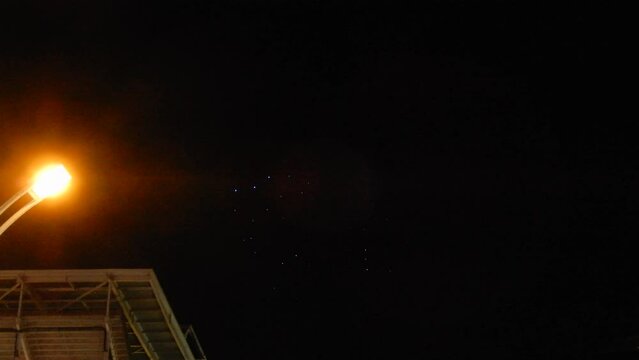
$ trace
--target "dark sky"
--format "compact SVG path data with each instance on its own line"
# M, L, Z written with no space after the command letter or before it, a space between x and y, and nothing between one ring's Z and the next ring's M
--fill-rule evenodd
M0 269L152 267L156 271L180 322L193 324L209 358L248 359L386 359L419 354L446 360L489 355L495 358L596 358L615 339L639 333L639 266L637 262L637 138L613 101L619 71L607 11L577 1L546 7L501 1L430 1L428 7L359 1L260 1L238 0L171 3L56 1L0 4L0 196L7 198L27 183L34 170L48 161L63 161L75 176L69 194L39 204L0 238Z

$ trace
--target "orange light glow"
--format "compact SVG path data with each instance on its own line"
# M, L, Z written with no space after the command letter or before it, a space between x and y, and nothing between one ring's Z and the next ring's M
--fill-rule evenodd
M46 167L36 174L31 191L34 195L41 199L55 196L63 192L68 188L71 178L71 176L64 166L60 164L54 164Z

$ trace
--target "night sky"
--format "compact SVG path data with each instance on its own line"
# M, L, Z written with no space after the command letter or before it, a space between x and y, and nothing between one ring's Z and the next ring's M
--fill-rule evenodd
M75 177L68 194L39 204L0 237L0 269L101 268L154 268L180 323L193 324L209 359L323 359L462 358L579 359L600 358L617 340L639 334L638 187L637 142L630 117L620 111L617 82L622 77L607 11L575 1L549 6L501 1L432 1L425 5L349 1L225 0L173 3L57 1L1 3L0 20L0 196L6 199L27 184L37 167L52 161L63 162Z

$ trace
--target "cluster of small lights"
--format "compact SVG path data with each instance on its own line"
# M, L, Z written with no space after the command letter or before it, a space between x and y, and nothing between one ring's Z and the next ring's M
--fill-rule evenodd
M260 183L253 183L248 186L249 193L257 193L258 186L263 189L268 189L268 183L274 178L270 175L266 175L263 179L264 183L260 186ZM361 271L365 273L368 273L370 269L369 262L369 255L368 248L362 248L362 254L363 264ZM241 237L242 242L249 246L253 245L254 236ZM291 263L291 261L287 261L285 257L275 261L281 266ZM242 188L239 185L231 188L232 193L240 193ZM270 213L275 212L270 206L264 206L264 213ZM294 252L292 255L292 259L300 259L301 257L299 252ZM250 224L256 224L256 218L251 216L248 220ZM234 207L232 210L236 215L241 213L241 209ZM257 249L251 249L250 251L254 256L258 254ZM285 199L284 194L277 194L277 199ZM290 182L294 177L290 174L287 174L286 177ZM366 226L359 229L362 233L367 232ZM302 183L309 186L311 181L306 180ZM286 220L286 216L281 216L278 218L282 221ZM299 191L299 195L303 195L306 193L303 191ZM389 220L386 216L383 221L387 221ZM279 287L273 286L273 290L275 290ZM392 272L389 267L386 271Z
M252 192L257 192L259 184L254 183L248 186L248 190ZM241 186L235 186L230 190L234 193L241 193ZM232 210L234 214L238 215L242 212L236 206ZM256 217L250 217L248 221L252 224L256 223ZM270 175L266 175L264 179L268 182L274 178ZM264 207L264 212L268 213L272 212L270 207ZM254 239L254 236L248 236L248 239L251 243ZM242 242L247 244L247 237L242 237ZM254 249L250 251L254 255L258 254L257 250ZM284 265L288 262L281 260L279 262L280 265ZM279 193L278 198L280 199L284 199L284 195ZM295 258L299 258L299 254L297 252L292 256ZM288 174L287 177L289 180L293 178L292 174ZM286 220L286 216L281 216L280 219L282 220ZM305 193L301 190L300 195L302 195ZM307 186L311 181L306 181ZM264 185L263 188L267 188Z
M365 252L364 260L365 264L367 261L368 259L366 255L367 249L368 248L364 248L364 254ZM368 270L367 264L366 264L364 270L365 271L367 272L369 269Z

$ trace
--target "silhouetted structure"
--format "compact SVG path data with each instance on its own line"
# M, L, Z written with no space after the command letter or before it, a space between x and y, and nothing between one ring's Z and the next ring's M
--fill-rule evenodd
M111 270L34 270L0 271L0 360L24 359L29 360L92 360L183 359L187 360L206 359L192 328L181 329L152 269L116 269Z

